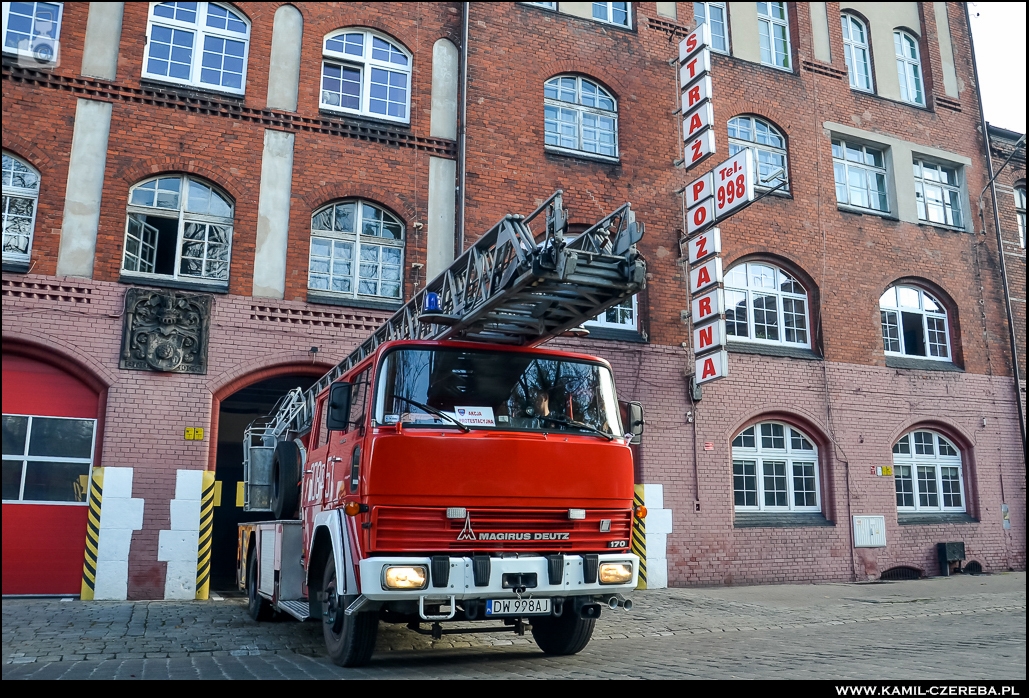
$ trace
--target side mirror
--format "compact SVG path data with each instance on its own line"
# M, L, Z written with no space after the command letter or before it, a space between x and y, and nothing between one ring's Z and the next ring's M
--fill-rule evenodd
M331 384L327 406L326 426L328 430L344 431L348 428L349 420L352 387L350 383L338 382Z
M642 403L636 402L630 402L628 405L628 423L629 431L633 436L631 443L640 443L645 423Z

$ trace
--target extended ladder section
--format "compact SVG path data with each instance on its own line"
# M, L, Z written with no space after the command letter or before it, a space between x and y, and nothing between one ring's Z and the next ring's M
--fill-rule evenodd
M272 449L277 441L306 433L311 427L316 396L386 342L405 339L460 340L535 347L582 324L640 291L645 285L646 265L635 246L644 233L628 202L581 233L569 236L567 216L559 189L529 216L507 215L414 296L365 341L306 391L295 389L282 398L269 416L258 419L247 428L244 444L244 476L247 483L270 482ZM252 487L247 486L246 510L267 509L265 502L250 501ZM529 226L542 223L539 240Z

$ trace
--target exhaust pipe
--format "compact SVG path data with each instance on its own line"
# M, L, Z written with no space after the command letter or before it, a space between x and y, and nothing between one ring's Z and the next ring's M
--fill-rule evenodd
M622 608L626 611L631 611L633 607L633 603L631 599L625 599L622 604Z
M630 611L633 607L633 603L630 599L626 599L619 595L613 595L607 599L608 606L612 611L621 608L626 611Z
M608 604L611 610L617 610L621 604L618 598L613 596L608 599Z

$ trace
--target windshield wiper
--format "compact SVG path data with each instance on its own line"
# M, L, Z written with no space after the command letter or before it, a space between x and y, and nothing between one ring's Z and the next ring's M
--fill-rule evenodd
M460 428L464 433L471 432L470 428L455 418L444 412L438 409L406 397L393 395L394 399L405 402L426 412L433 415L449 421Z
M610 441L614 440L613 436L591 425L561 417L547 415L540 418L541 421L551 421L560 424L571 426L575 428L584 429L603 437Z

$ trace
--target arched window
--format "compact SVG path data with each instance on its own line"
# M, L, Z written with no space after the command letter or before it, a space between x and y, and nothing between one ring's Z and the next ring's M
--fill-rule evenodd
M409 122L411 92L410 87L412 60L410 53L396 43L368 30L349 29L331 33L324 38L320 107L326 110L358 114L405 123Z
M1019 243L1024 250L1026 246L1026 184L1017 184L1015 187L1015 217L1018 218L1019 232Z
M726 331L728 336L741 340L801 347L810 347L810 340L807 292L797 279L783 269L762 262L751 262L736 265L725 274Z
M378 206L362 200L350 200L330 204L318 210L312 217L309 276L309 289L347 297L374 297L398 300L402 297L402 269L404 245L404 225L398 218Z
M757 183L758 187L773 187L780 181L776 174L781 168L783 178L788 177L786 142L784 137L776 127L761 118L748 116L737 116L728 121L729 153L730 157L747 148L753 151L758 174ZM782 190L788 190L788 183Z
M2 228L3 262L18 265L27 264L29 260L33 235L40 183L39 173L26 163L5 151L2 155Z
M147 52L143 66L142 77L237 94L245 93L247 63L251 23L239 12L225 5L206 2L166 2L151 4L147 30Z
M547 146L558 150L579 151L616 158L618 154L617 123L617 103L613 96L601 86L585 78L574 76L559 76L546 81L544 91L545 141Z
M917 430L904 435L893 447L893 457L897 507L899 511L920 512L924 511L965 512L965 500L960 453L950 441L936 432L925 430Z
M843 13L841 17L845 57L849 75L850 86L855 89L868 92L872 92L872 83L869 53L869 45L868 32L864 23L854 15Z
M919 105L925 105L918 41L912 35L897 29L894 33L894 39L898 76L902 100Z
M137 185L130 192L122 271L129 276L155 276L209 283L224 287L228 283L234 208L229 197L211 185L192 177L180 175L154 177Z
M948 320L945 307L929 293L915 286L897 285L889 288L880 298L881 327L886 355L916 356L929 359L951 361Z
M797 511L816 512L821 510L817 450L812 441L805 434L794 427L778 422L762 422L743 430L732 442L734 504L737 511Z

